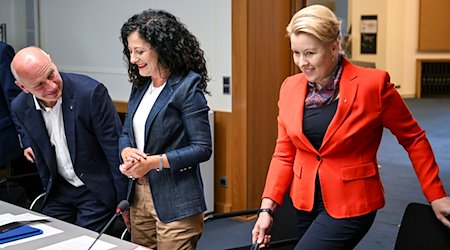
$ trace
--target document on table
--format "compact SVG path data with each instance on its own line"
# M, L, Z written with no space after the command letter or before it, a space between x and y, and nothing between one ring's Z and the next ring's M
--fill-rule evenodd
M95 239L95 238L84 235L79 237L57 243L52 245L37 249L38 250L74 250L87 249L91 246ZM100 240L96 240L98 241L92 246L91 250L106 250L114 248L116 245Z
M0 244L0 248L4 248L10 246L16 245L30 241L34 240L53 235L64 232L62 230L51 227L42 223L38 223L36 224L32 224L32 227L37 228L42 230L44 232L41 234L22 239L6 243L2 244Z
M42 216L34 215L29 213L25 213L17 215L13 215L9 213L4 213L6 214L0 214L0 228L5 227L10 224L15 223L19 223L26 224L30 222L41 221L48 220L48 216Z

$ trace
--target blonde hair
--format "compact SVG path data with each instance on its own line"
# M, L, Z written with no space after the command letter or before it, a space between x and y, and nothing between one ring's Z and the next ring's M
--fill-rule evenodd
M341 33L341 25L342 23L330 9L322 5L312 5L301 9L295 13L287 27L286 30L289 37L294 34L306 33L312 35L321 41L325 43L329 43L338 40L340 45Z

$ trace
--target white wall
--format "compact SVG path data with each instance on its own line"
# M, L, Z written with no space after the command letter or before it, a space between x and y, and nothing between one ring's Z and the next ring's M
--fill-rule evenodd
M350 3L354 6L351 7L352 14L352 18L351 22L352 26L352 59L357 60L375 62L377 68L385 69L386 44L387 36L386 37L387 21L386 13L387 5L387 0L369 1L361 1L355 0ZM364 15L377 15L378 26L377 35L377 54L361 54L360 49L361 39L360 26L361 16Z
M400 86L399 92L403 97L407 98L416 96L416 62L420 59L450 59L450 52L420 52L417 50L418 46L419 14L419 0L399 0L391 1L387 0L369 1L349 0L349 13L352 13L349 21L353 24L352 41L352 56L354 60L372 61L376 62L378 68L383 69L389 72L393 83ZM378 15L378 42L376 55L365 55L359 53L360 45L359 23L361 15Z
M231 76L231 0L134 0L125 1L121 0L40 0L39 4L40 28L40 46L49 53L61 71L82 73L91 76L104 83L108 88L113 99L119 101L127 101L130 92L131 86L127 79L126 70L122 55L122 46L120 40L120 28L129 17L148 8L163 9L177 16L198 39L206 55L208 71L212 79L208 86L213 96L207 96L210 107L216 111L231 111L231 95L222 95L222 76Z
M25 19L26 11L26 0L0 0L0 23L6 23L7 29L7 43L17 50L26 46L26 17Z

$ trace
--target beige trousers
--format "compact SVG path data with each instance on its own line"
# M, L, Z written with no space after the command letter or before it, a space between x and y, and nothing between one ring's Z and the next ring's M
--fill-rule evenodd
M148 184L136 184L134 198L130 208L131 226L131 242L154 249L163 250L176 250L180 249L195 250L198 241L203 231L203 213L179 220L168 223L161 222L158 217L153 202L150 187Z

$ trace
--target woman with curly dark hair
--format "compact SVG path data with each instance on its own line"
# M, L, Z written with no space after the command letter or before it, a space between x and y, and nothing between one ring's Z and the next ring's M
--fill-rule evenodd
M212 153L212 144L208 116L209 108L204 95L208 93L206 87L209 80L206 67L206 60L197 40L176 17L166 11L149 9L133 16L122 26L121 33L124 58L128 66L129 79L133 86L128 104L128 109L119 143L121 158L123 162L120 166L121 172L130 178L130 208L129 219L125 216L126 223L131 232L132 241L143 246L160 249L195 249L203 229L203 213L206 208L199 163L208 160Z

